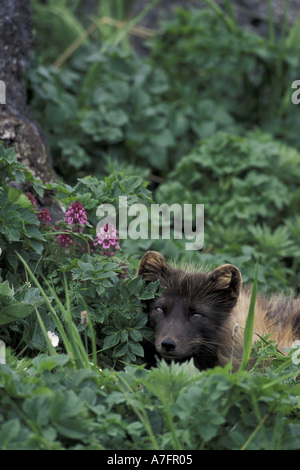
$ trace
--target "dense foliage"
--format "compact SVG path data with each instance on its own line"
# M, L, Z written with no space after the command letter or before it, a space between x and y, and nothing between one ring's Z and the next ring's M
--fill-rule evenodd
M299 241L300 233L300 160L297 124L298 108L290 102L291 84L298 72L297 20L290 32L283 23L280 37L276 39L271 17L269 38L240 29L227 1L227 11L220 10L213 1L202 11L179 11L147 45L150 54L143 59L134 53L124 32L109 35L107 27L102 25L59 68L48 65L73 41L86 31L79 18L83 2L34 2L37 49L28 78L28 95L32 111L47 136L60 182L45 184L38 180L15 158L14 150L0 147L0 341L5 343L5 365L0 342L0 449L145 449L168 450L230 449L300 449L299 390L299 349L293 349L284 356L266 336L254 345L250 354L258 360L252 369L243 368L232 374L231 365L199 373L192 364L162 364L148 371L143 364L143 339L152 337L142 303L160 290L157 283L146 285L136 275L139 259L147 249L158 249L169 259L213 266L228 262L238 265L245 281L253 281L255 263L259 255L258 286L264 291L299 291L300 257ZM202 251L184 251L184 240L119 239L119 224L98 229L97 208L104 203L113 205L118 217L120 196L126 196L128 204L205 204L205 239ZM60 217L51 220L50 208L40 208L40 198L49 190ZM109 12L119 19L129 11L116 8ZM29 190L19 189L25 182Z
M146 333L144 329L147 319L141 311L141 300L148 298L157 290L157 286L144 287L140 278L134 278L126 282L128 270L128 259L124 257L120 246L105 247L96 234L96 229L87 219L96 221L96 210L99 203L111 201L118 209L118 196L125 194L129 201L150 201L150 195L140 177L123 177L119 174L115 174L100 183L95 177L82 178L74 188L63 184L47 184L48 189L55 187L57 198L68 209L56 225L50 224L51 218L47 208L39 210L33 196L11 186L9 177L18 174L17 181L33 180L33 185L41 194L46 188L34 181L31 174L18 162L11 150L5 151L1 145L1 191L2 196L1 229L2 262L0 292L1 303L4 308L1 312L2 339L17 352L26 348L39 352L46 344L35 313L37 306L46 329L50 330L56 325L48 305L43 304L38 282L40 278L46 295L50 297L55 296L59 308L61 295L68 299L68 310L76 324L80 324L80 312L88 310L97 331L97 348L106 350L113 347L112 357L115 361L122 359L128 362L135 362L137 356L143 356L143 350L139 343ZM26 321L16 324L13 320L27 317ZM20 257L28 267L26 277ZM75 217L76 211L82 213L81 218ZM34 278L28 274L30 268L34 273ZM48 218L44 215L48 211Z
M269 135L257 131L238 136L220 132L209 138L201 140L192 150L178 162L165 183L161 184L156 193L156 198L159 203L166 201L177 203L179 193L186 203L195 204L202 202L205 206L205 252L201 257L202 262L217 264L228 262L239 264L245 281L252 279L255 260L258 254L260 259L260 282L269 290L280 289L291 287L299 288L300 260L299 242L300 230L299 206L300 154L296 149L276 141Z
M120 450L145 449L168 450L231 449L299 449L300 423L292 416L298 400L290 393L285 385L279 383L277 375L266 377L261 375L231 374L227 370L217 369L200 374L190 365L182 366L174 364L170 367L165 364L148 372L143 369L130 366L118 373L106 370L100 372L93 367L76 370L69 362L69 356L62 354L54 356L39 355L30 362L25 360L2 367L0 379L1 418L0 444L2 449L109 449Z

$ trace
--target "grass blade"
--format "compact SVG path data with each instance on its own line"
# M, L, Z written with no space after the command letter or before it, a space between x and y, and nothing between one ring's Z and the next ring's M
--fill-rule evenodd
M255 308L257 289L258 262L257 261L255 269L254 281L252 291L249 309L246 323L244 333L244 343L242 361L239 370L246 370L248 363L250 355L252 344L253 330L254 326Z
M33 282L38 288L51 314L53 320L66 349L67 354L72 358L78 368L87 367L89 366L88 354L85 350L81 339L75 324L73 323L71 313L69 310L64 307L51 285L43 278L51 294L55 300L62 315L64 317L67 334L61 321L51 303L47 295L30 268L24 259L17 252L17 255L23 264ZM67 295L67 305L69 303ZM40 322L39 315L38 317Z
M48 350L50 355L52 355L56 354L56 353L55 349L50 340L47 333L45 326L41 317L39 313L37 308L35 309L38 320L40 326L46 342Z
M19 258L23 264L32 281L40 291L41 294L51 314L53 320L66 348L67 354L69 354L71 358L72 356L73 358L72 353L69 343L62 324L56 312L46 294L44 290L40 284L30 268L26 262L21 256L19 253L16 253Z

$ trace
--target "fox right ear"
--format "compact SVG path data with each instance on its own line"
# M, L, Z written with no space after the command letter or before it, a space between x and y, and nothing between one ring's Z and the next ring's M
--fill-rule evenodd
M138 275L141 275L145 281L152 282L166 275L170 272L170 267L166 262L164 257L160 253L153 251L148 251L142 258L139 264Z
M241 286L242 280L240 272L238 268L230 264L226 264L219 267L214 270L210 275L210 279L215 290L222 292L224 296L225 295L233 299L237 299L240 293Z

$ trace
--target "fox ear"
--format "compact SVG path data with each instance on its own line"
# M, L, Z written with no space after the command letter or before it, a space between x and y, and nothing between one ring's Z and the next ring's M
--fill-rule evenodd
M138 275L142 275L142 276L145 281L152 282L159 278L163 277L170 272L170 267L166 262L164 257L160 253L153 251L148 251L142 258L139 264Z
M233 300L238 298L241 289L242 281L240 272L238 268L230 264L226 264L217 268L211 273L209 277L212 284L214 290L221 291L224 295L224 296Z

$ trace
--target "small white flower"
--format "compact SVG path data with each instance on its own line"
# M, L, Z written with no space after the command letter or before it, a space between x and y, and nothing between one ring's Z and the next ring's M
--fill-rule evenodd
M59 343L59 337L54 333L50 331L47 332L47 333L52 345L54 346L52 347L57 347Z

